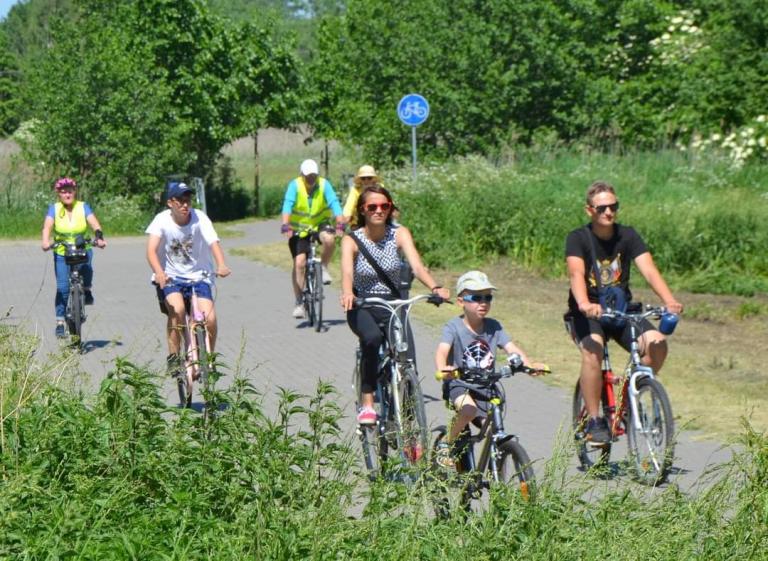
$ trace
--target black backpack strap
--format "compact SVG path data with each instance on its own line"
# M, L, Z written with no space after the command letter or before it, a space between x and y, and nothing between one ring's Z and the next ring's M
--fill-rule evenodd
M359 250L375 271L381 280L389 289L397 300L400 296L400 291L396 288L392 279L386 274L373 257L360 239L353 233L350 235L357 245Z

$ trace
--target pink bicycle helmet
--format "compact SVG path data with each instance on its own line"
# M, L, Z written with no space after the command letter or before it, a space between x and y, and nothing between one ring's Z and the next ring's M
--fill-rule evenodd
M75 180L71 178L67 177L62 177L56 181L54 187L56 191L61 190L66 188L70 188L77 189L77 184Z

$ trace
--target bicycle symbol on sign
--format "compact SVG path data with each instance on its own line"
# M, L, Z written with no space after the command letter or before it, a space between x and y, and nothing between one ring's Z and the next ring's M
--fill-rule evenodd
M426 118L427 114L427 108L421 104L417 101L411 101L406 103L404 107L400 110L399 117L404 120L410 119L413 117L420 119Z

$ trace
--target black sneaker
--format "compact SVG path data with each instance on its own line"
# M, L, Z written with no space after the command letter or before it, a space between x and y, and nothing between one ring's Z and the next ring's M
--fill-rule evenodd
M84 293L84 297L85 305L94 305L94 298L91 290L85 290Z
M456 469L456 465L455 460L452 455L452 448L450 444L444 440L441 440L437 445L435 456L435 462L441 469L449 471Z
M586 429L585 439L591 444L597 446L601 446L611 442L611 436L606 419L602 417L592 418L589 419Z

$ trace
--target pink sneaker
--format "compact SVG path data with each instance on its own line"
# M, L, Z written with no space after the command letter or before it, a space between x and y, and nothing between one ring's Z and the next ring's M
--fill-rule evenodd
M357 420L358 424L363 425L371 425L375 424L377 419L377 415L374 409L367 406L362 406L357 415Z

